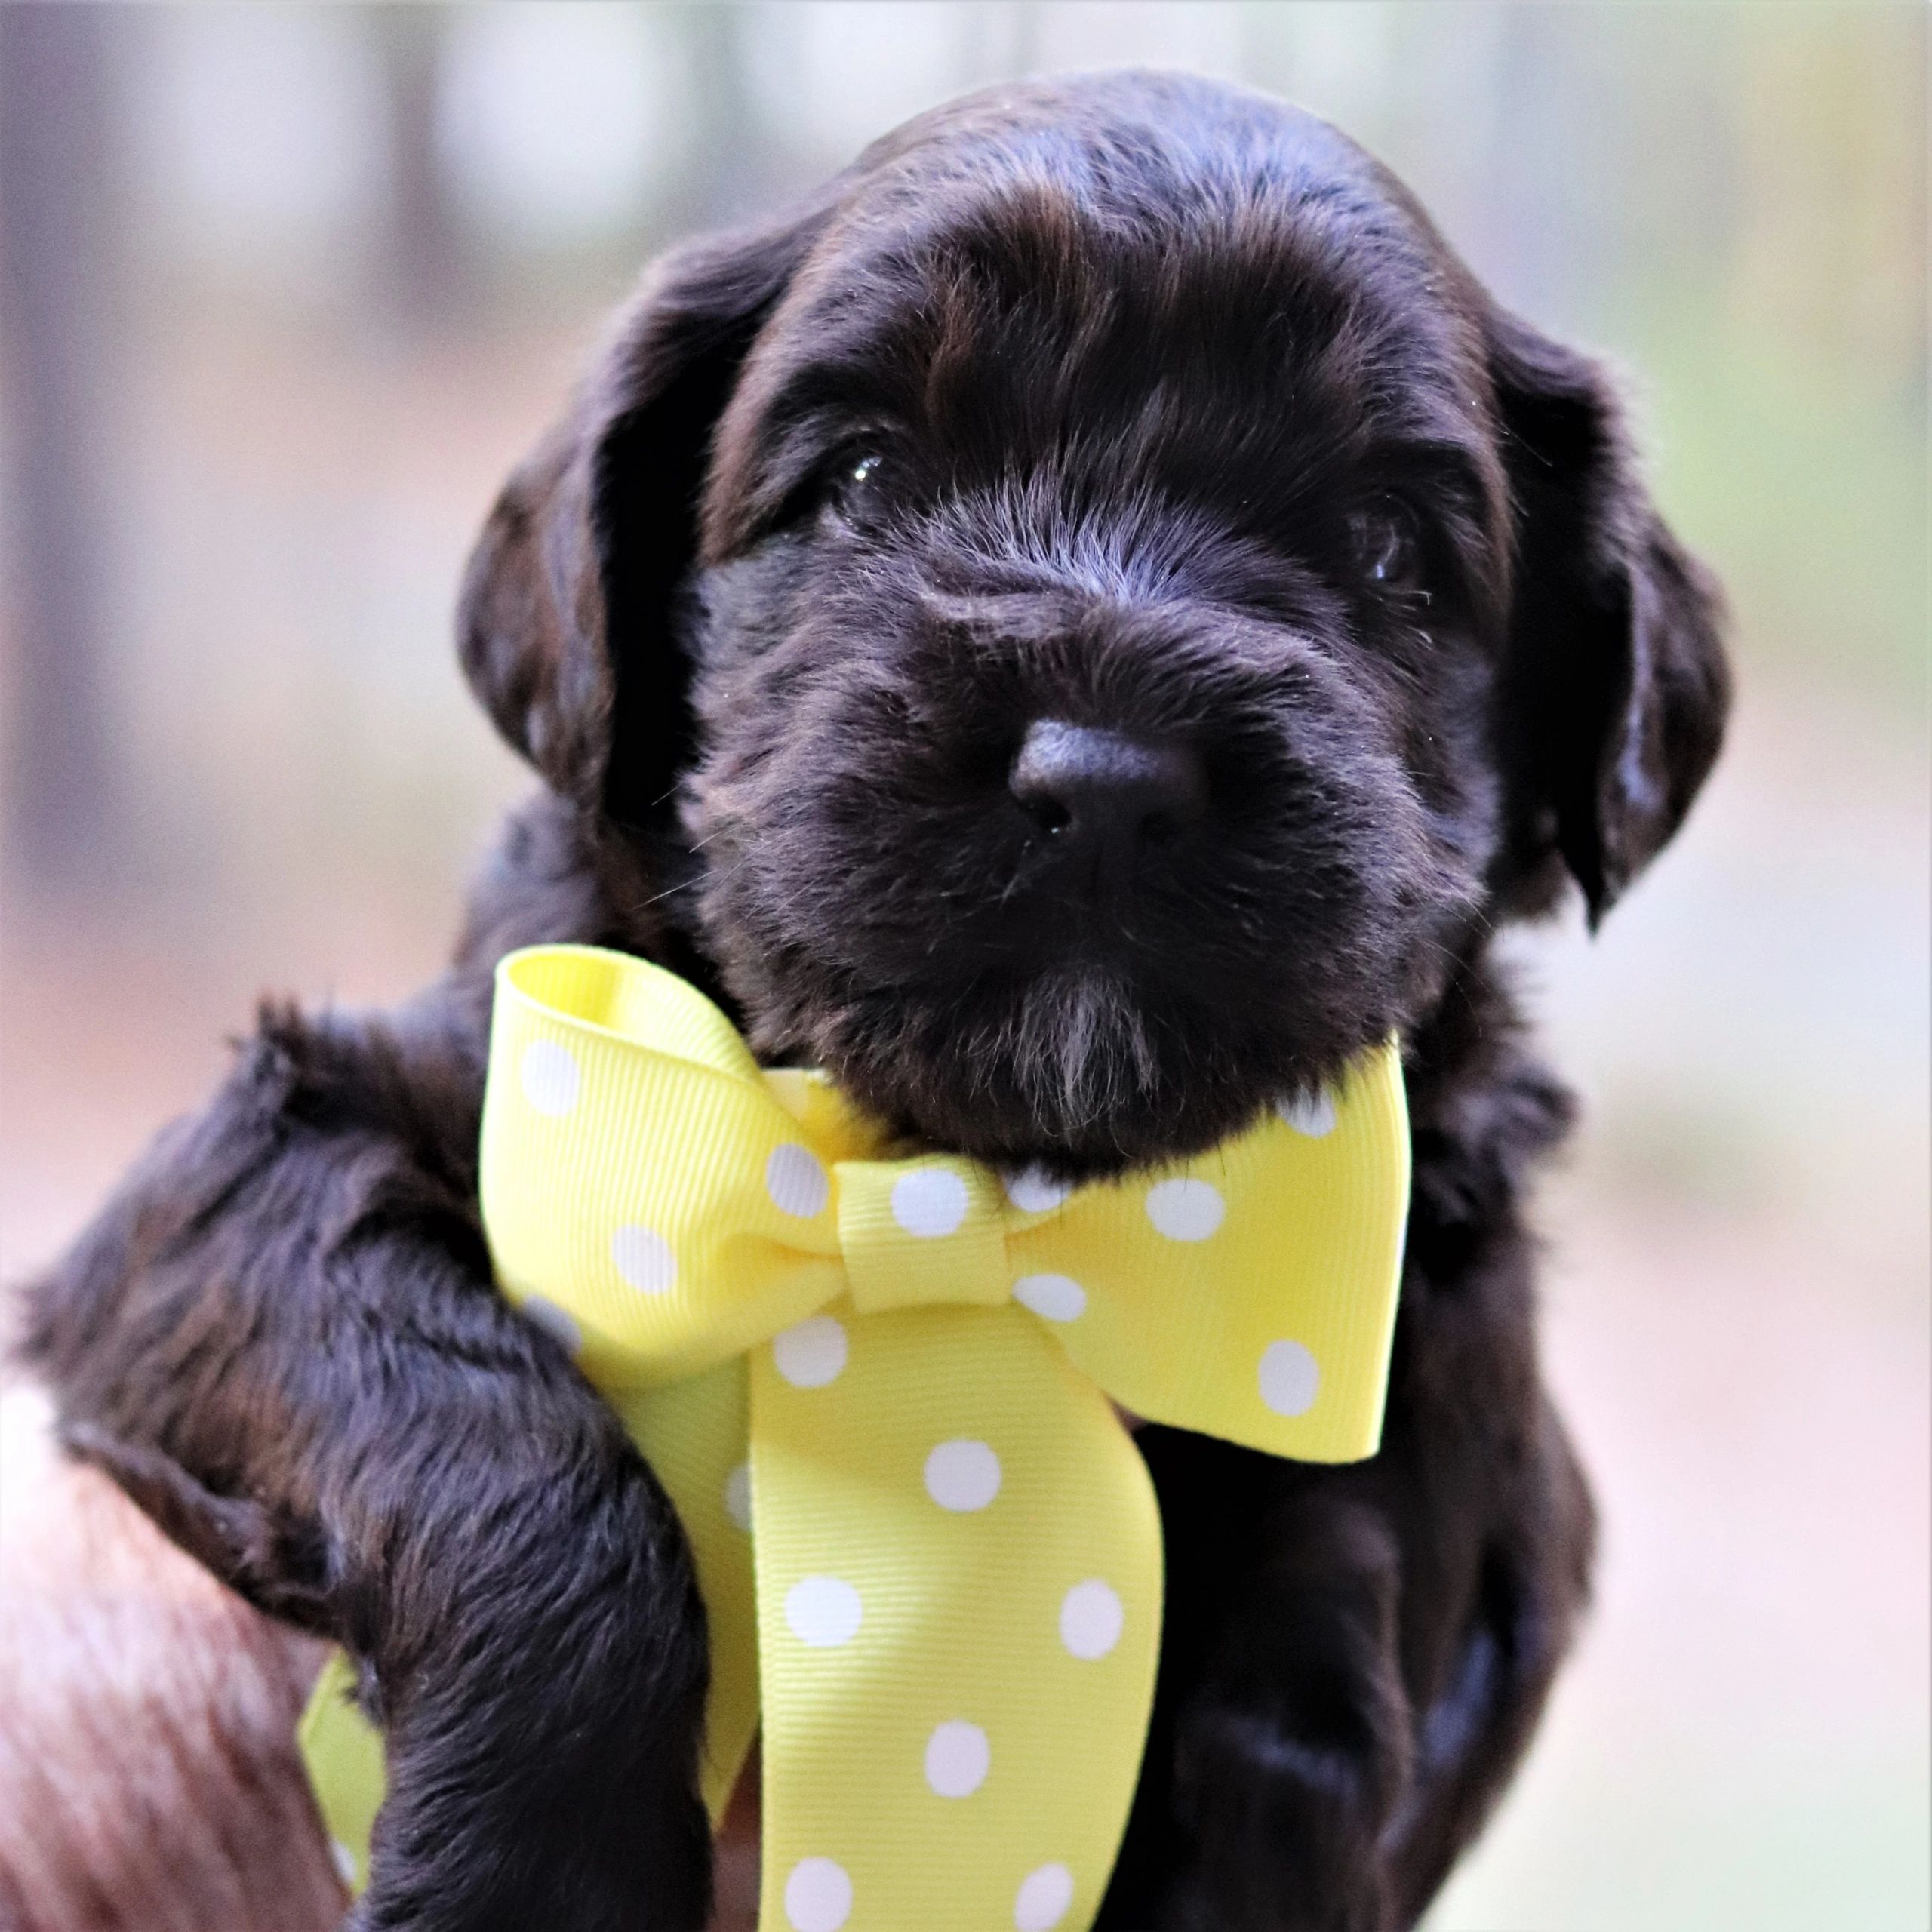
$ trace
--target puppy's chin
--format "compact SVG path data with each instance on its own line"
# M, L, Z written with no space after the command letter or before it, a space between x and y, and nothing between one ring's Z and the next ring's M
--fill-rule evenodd
M1161 1100L1175 1089L1171 1069L1163 1068L1149 1019L1124 975L1103 965L1067 965L1030 979L1008 998L974 1003L960 1014L953 1048L936 1059L924 1059L900 1106L929 1137L945 1138L976 1154L1092 1166L1172 1152L1174 1108Z
M753 868L730 852L720 860L691 936L737 1008L755 1051L768 1063L820 1066L863 1109L907 1140L1005 1166L1038 1165L1066 1180L1098 1178L1197 1156L1250 1126L1268 1106L1331 1084L1357 1055L1389 1037L1426 1003L1445 949L1421 943L1417 921L1392 916L1355 924L1352 946L1296 934L1266 954L1208 925L1178 959L1112 958L1090 948L1023 963L956 921L947 943L918 959L905 945L882 945L857 916L786 923L794 899L749 890Z
M1063 1178L1094 1178L1196 1155L1243 1129L1269 1102L1323 1079L1347 1057L1343 1050L1312 1056L1281 1038L1204 1027L1198 1012L1183 1013L1140 988L1119 968L1085 961L1048 968L1017 985L986 986L928 1000L899 988L879 1001L841 1001L837 1018L820 1030L814 1055L860 1104L913 1139L1006 1167L1037 1164Z

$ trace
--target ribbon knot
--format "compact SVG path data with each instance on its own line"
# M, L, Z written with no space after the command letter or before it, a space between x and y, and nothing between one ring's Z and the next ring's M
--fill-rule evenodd
M972 1164L934 1160L918 1161L841 1161L836 1168L840 1240L853 1306L862 1315L926 1303L1001 1305L1011 1298L1012 1281L1002 1221L1003 1195L992 1177Z
M713 1665L703 1789L717 1816L762 1724L763 1932L1077 1932L1097 1912L1134 1789L1158 1656L1161 1589L1159 1517L1145 1469L1112 1405L1275 1454L1334 1462L1371 1454L1379 1438L1407 1200L1408 1142L1394 1046L1364 1056L1334 1091L1284 1109L1198 1161L1078 1190L936 1152L896 1159L883 1133L816 1074L761 1069L725 1017L684 981L624 955L558 946L513 954L499 965L479 1165L485 1225L503 1291L561 1339L621 1417L678 1509L706 1599ZM383 1781L380 1743L342 1697L340 1667L311 1701L303 1743L324 1815L359 1882Z

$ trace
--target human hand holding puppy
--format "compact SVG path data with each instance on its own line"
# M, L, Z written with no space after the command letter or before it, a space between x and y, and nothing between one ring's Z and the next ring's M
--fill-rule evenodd
M1161 1503L1170 1583L1155 1710L1133 1815L1099 1924L1381 1928L1414 1921L1520 1754L1583 1594L1589 1505L1535 1374L1519 1189L1566 1118L1563 1095L1525 1056L1487 950L1496 923L1547 909L1574 876L1599 915L1675 829L1716 752L1727 692L1709 589L1650 509L1599 374L1491 304L1395 183L1330 128L1270 101L1191 80L1123 76L998 89L912 122L784 220L675 253L654 270L574 411L506 490L465 587L463 654L478 694L547 786L509 828L447 980L387 1022L274 1016L210 1112L164 1140L35 1300L30 1345L77 1442L244 1595L346 1645L388 1742L391 1780L362 1924L698 1927L706 1912L709 1837L696 1791L706 1641L687 1546L661 1488L564 1351L497 1297L476 1220L475 1149L491 967L515 945L576 939L657 958L729 1008L765 1060L814 1065L908 1141L1084 1178L1199 1154L1395 1032L1406 1046L1415 1180L1386 1436L1373 1462L1333 1470L1278 1461L1158 1426L1137 1438Z

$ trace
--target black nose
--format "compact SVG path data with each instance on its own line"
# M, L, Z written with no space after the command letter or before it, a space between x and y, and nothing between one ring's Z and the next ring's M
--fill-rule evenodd
M1160 844L1201 818L1206 808L1206 778L1201 760L1190 748L1171 740L1146 739L1054 720L1038 720L1030 726L1011 768L1009 784L1013 797L1044 834L1117 859L1128 857L1143 845Z

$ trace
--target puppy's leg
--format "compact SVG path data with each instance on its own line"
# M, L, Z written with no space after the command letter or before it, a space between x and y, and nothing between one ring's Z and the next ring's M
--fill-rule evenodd
M553 1340L518 1318L494 1291L475 1217L473 1167L482 1003L473 989L386 1028L270 1017L229 1086L205 1115L165 1137L63 1266L33 1291L26 1354L54 1390L65 1432L251 1601L343 1642L358 1658L388 1743L391 1785L358 1926L469 1932L542 1924L561 1932L695 1932L706 1917L710 1847L694 1775L706 1668L702 1614L683 1540L666 1500L614 1417Z
M1283 1472L1227 1445L1150 1429L1142 1438L1169 1526L1170 1592L1160 1692L1134 1820L1102 1924L1119 1932L1381 1932L1394 1921L1378 1843L1408 1780L1413 1724L1400 1667L1400 1562L1394 1534L1346 1472ZM1292 1484L1286 1497L1267 1493L1284 1472Z
M1586 1481L1559 1420L1546 1398L1541 1401L1512 1517L1497 1527L1483 1561L1475 1612L1451 1669L1418 1719L1414 1779L1385 1835L1384 1847L1398 1925L1413 1925L1433 1899L1457 1857L1475 1837L1526 1750L1586 1601L1595 1538L1595 1515Z
M1149 1429L1139 1438L1159 1489L1168 1537L1169 1591L1160 1686L1135 1808L1101 1924L1115 1932L1390 1932L1414 1924L1521 1758L1586 1597L1594 1524L1587 1490L1553 1411L1536 1395L1527 1426L1489 1463L1447 1430L1397 1427L1378 1463L1336 1469L1284 1464L1177 1432ZM1420 1472L1432 1460L1454 1473L1433 1485Z

